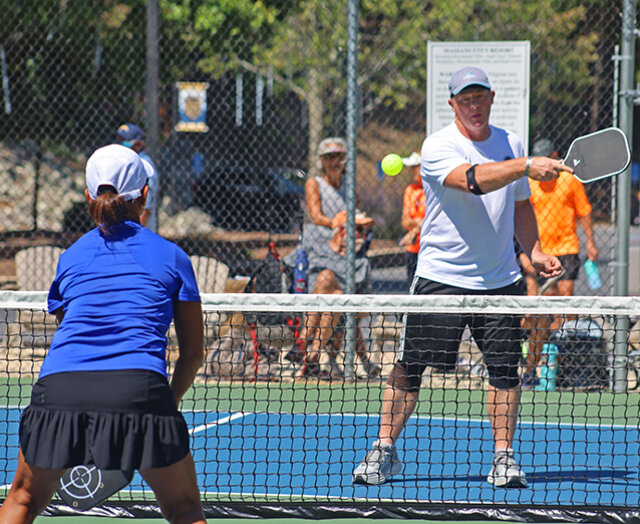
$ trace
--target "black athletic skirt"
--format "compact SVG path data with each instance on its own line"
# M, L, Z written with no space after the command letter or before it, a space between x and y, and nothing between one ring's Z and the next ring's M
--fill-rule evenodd
M157 373L143 370L119 370L117 371L69 372L49 375L39 380L33 387L30 405L25 410L20 421L20 447L28 464L51 469L64 469L78 465L94 465L101 469L127 470L166 467L184 458L189 451L189 435L185 420L178 410L166 378Z

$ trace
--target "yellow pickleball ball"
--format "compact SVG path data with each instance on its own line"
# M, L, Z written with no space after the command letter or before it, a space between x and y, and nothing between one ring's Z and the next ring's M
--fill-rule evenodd
M397 154L389 154L384 157L381 162L381 167L383 172L389 176L394 176L401 172L403 168L402 158Z

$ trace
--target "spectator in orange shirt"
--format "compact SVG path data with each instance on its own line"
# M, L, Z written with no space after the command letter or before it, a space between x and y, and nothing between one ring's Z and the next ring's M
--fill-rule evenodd
M406 262L408 283L410 288L413 279L417 263L417 259L420 248L420 232L425 213L425 196L422 184L420 170L421 157L419 153L414 152L408 157L402 159L403 164L407 166L412 176L412 182L405 189L403 197L403 205L401 222L402 227L408 231L400 241L400 245L405 247L405 256Z
M545 294L564 296L574 295L574 282L578 275L581 263L579 256L580 245L577 230L578 222L583 229L586 239L586 255L589 260L595 261L599 253L594 238L591 214L592 209L582 183L569 173L562 171L557 179L542 182L529 179L531 194L530 199L536 215L542 251L557 256L566 270L557 282L550 286ZM535 370L538 363L542 347L548 336L549 331L559 329L562 318L538 317L525 318L525 327L530 328L529 350L527 360L527 370L522 384L535 383ZM520 260L526 280L528 295L537 295L540 283L528 258L521 252ZM558 159L559 154L551 140L544 138L535 142L532 152L533 156L545 156Z

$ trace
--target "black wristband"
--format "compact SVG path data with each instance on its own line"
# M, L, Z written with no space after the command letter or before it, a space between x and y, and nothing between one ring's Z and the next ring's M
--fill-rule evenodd
M477 195L481 195L485 193L480 189L475 177L475 170L477 164L471 166L466 172L467 183L467 187L470 192Z

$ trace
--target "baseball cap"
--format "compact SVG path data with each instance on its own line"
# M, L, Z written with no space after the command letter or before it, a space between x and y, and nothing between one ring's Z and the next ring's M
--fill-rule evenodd
M318 156L321 156L332 153L347 153L346 143L344 139L337 137L331 137L323 139L319 144L318 147Z
M139 156L136 152L120 144L113 144L97 149L88 159L85 171L87 188L91 199L96 199L100 186L108 185L114 187L118 195L122 197L127 201L134 200L142 195L142 190L148 179L153 173L153 167Z
M404 166L410 167L417 166L421 164L421 158L420 154L416 152L412 152L412 153L409 157L403 158L402 157L402 162Z
M552 154L556 150L554 142L550 139L546 138L542 138L537 140L534 144L532 150L532 156L543 156L547 157Z
M470 67L465 67L453 73L449 83L449 90L451 96L457 95L462 90L472 85L477 85L491 90L491 86L487 74L480 68L469 66Z
M375 220L367 215L363 212L356 209L355 216L355 224L369 227L375 225ZM335 215L332 220L332 228L334 229L342 225L346 224L347 220L347 210L342 210Z
M116 133L118 137L122 139L127 141L136 140L144 140L144 133L142 129L138 126L132 123L125 123L118 128Z

